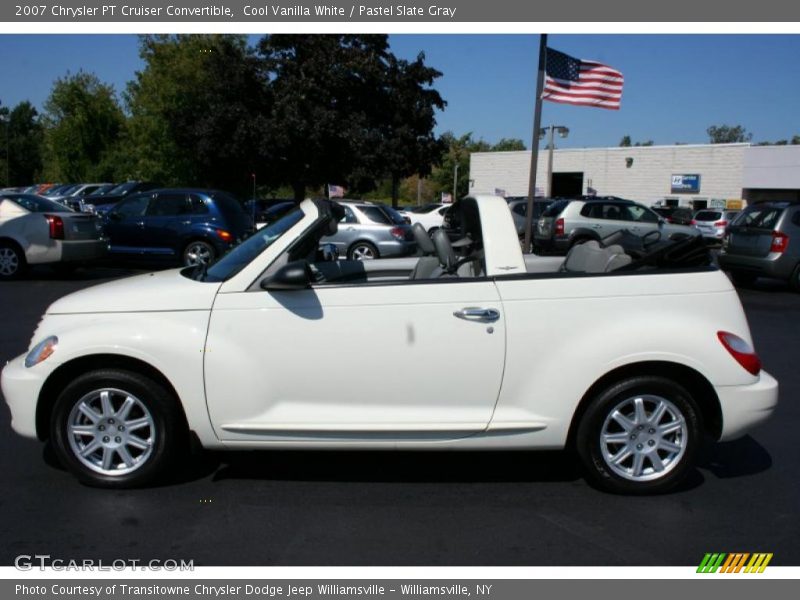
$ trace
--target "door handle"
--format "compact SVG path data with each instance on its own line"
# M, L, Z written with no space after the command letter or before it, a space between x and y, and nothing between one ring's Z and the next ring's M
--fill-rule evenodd
M187 221L189 220L185 221L181 221L180 224L185 225L190 225L191 223L191 221Z
M145 224L144 221L138 221L134 224L140 227L144 227Z
M500 317L500 312L496 309L492 308L470 307L466 307L453 313L454 316L461 319L485 322L490 322L497 321Z

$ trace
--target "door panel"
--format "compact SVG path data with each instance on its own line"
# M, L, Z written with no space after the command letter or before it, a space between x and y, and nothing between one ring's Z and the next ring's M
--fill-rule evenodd
M205 364L207 399L211 419L218 436L223 440L328 439L455 439L486 429L498 396L503 371L505 327L498 294L492 281L374 286L319 287L300 291L219 294L210 321ZM497 310L499 319L491 322L453 314L463 309L476 307Z
M126 199L117 204L107 215L104 225L105 234L109 237L112 251L123 253L140 253L145 243L144 237L145 215L150 199L149 195L138 195Z

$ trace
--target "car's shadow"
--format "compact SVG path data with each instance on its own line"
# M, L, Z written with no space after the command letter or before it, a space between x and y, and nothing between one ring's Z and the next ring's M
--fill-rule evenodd
M772 459L767 450L752 437L748 435L732 441L706 445L701 450L698 460L698 467L709 471L718 478L725 479L752 475L768 470L772 465Z
M229 452L217 454L220 464L212 480L247 479L297 481L378 482L442 482L446 483L487 482L573 481L582 477L577 462L570 453L553 451L542 452L420 451L263 451L259 452Z

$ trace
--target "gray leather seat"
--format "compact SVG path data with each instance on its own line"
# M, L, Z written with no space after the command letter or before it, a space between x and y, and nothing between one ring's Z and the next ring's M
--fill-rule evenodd
M632 263L631 257L626 254L621 246L613 245L606 247L601 247L597 241L592 240L574 246L569 252L560 270L568 272L591 273L600 273L609 272Z
M420 279L426 279L436 277L435 273L440 270L440 262L433 241L422 225L415 223L412 227L412 232L415 238L418 248L422 254L409 277L411 280Z

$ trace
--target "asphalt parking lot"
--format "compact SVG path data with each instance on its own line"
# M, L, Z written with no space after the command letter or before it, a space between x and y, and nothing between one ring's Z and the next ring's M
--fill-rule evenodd
M740 292L763 364L781 383L780 404L773 419L741 440L708 447L686 487L666 496L635 498L604 494L586 485L572 459L564 453L495 453L263 452L204 456L187 465L173 485L133 491L104 491L83 487L58 466L43 445L17 437L10 429L8 407L0 404L0 564L10 565L19 554L47 554L60 559L192 559L196 565L697 565L706 552L773 552L772 565L800 565L800 518L800 452L797 445L800 338L800 296L778 283L763 282ZM0 283L0 364L25 351L36 323L48 304L66 293L133 272L127 269L81 270L67 278L36 269L23 281Z

